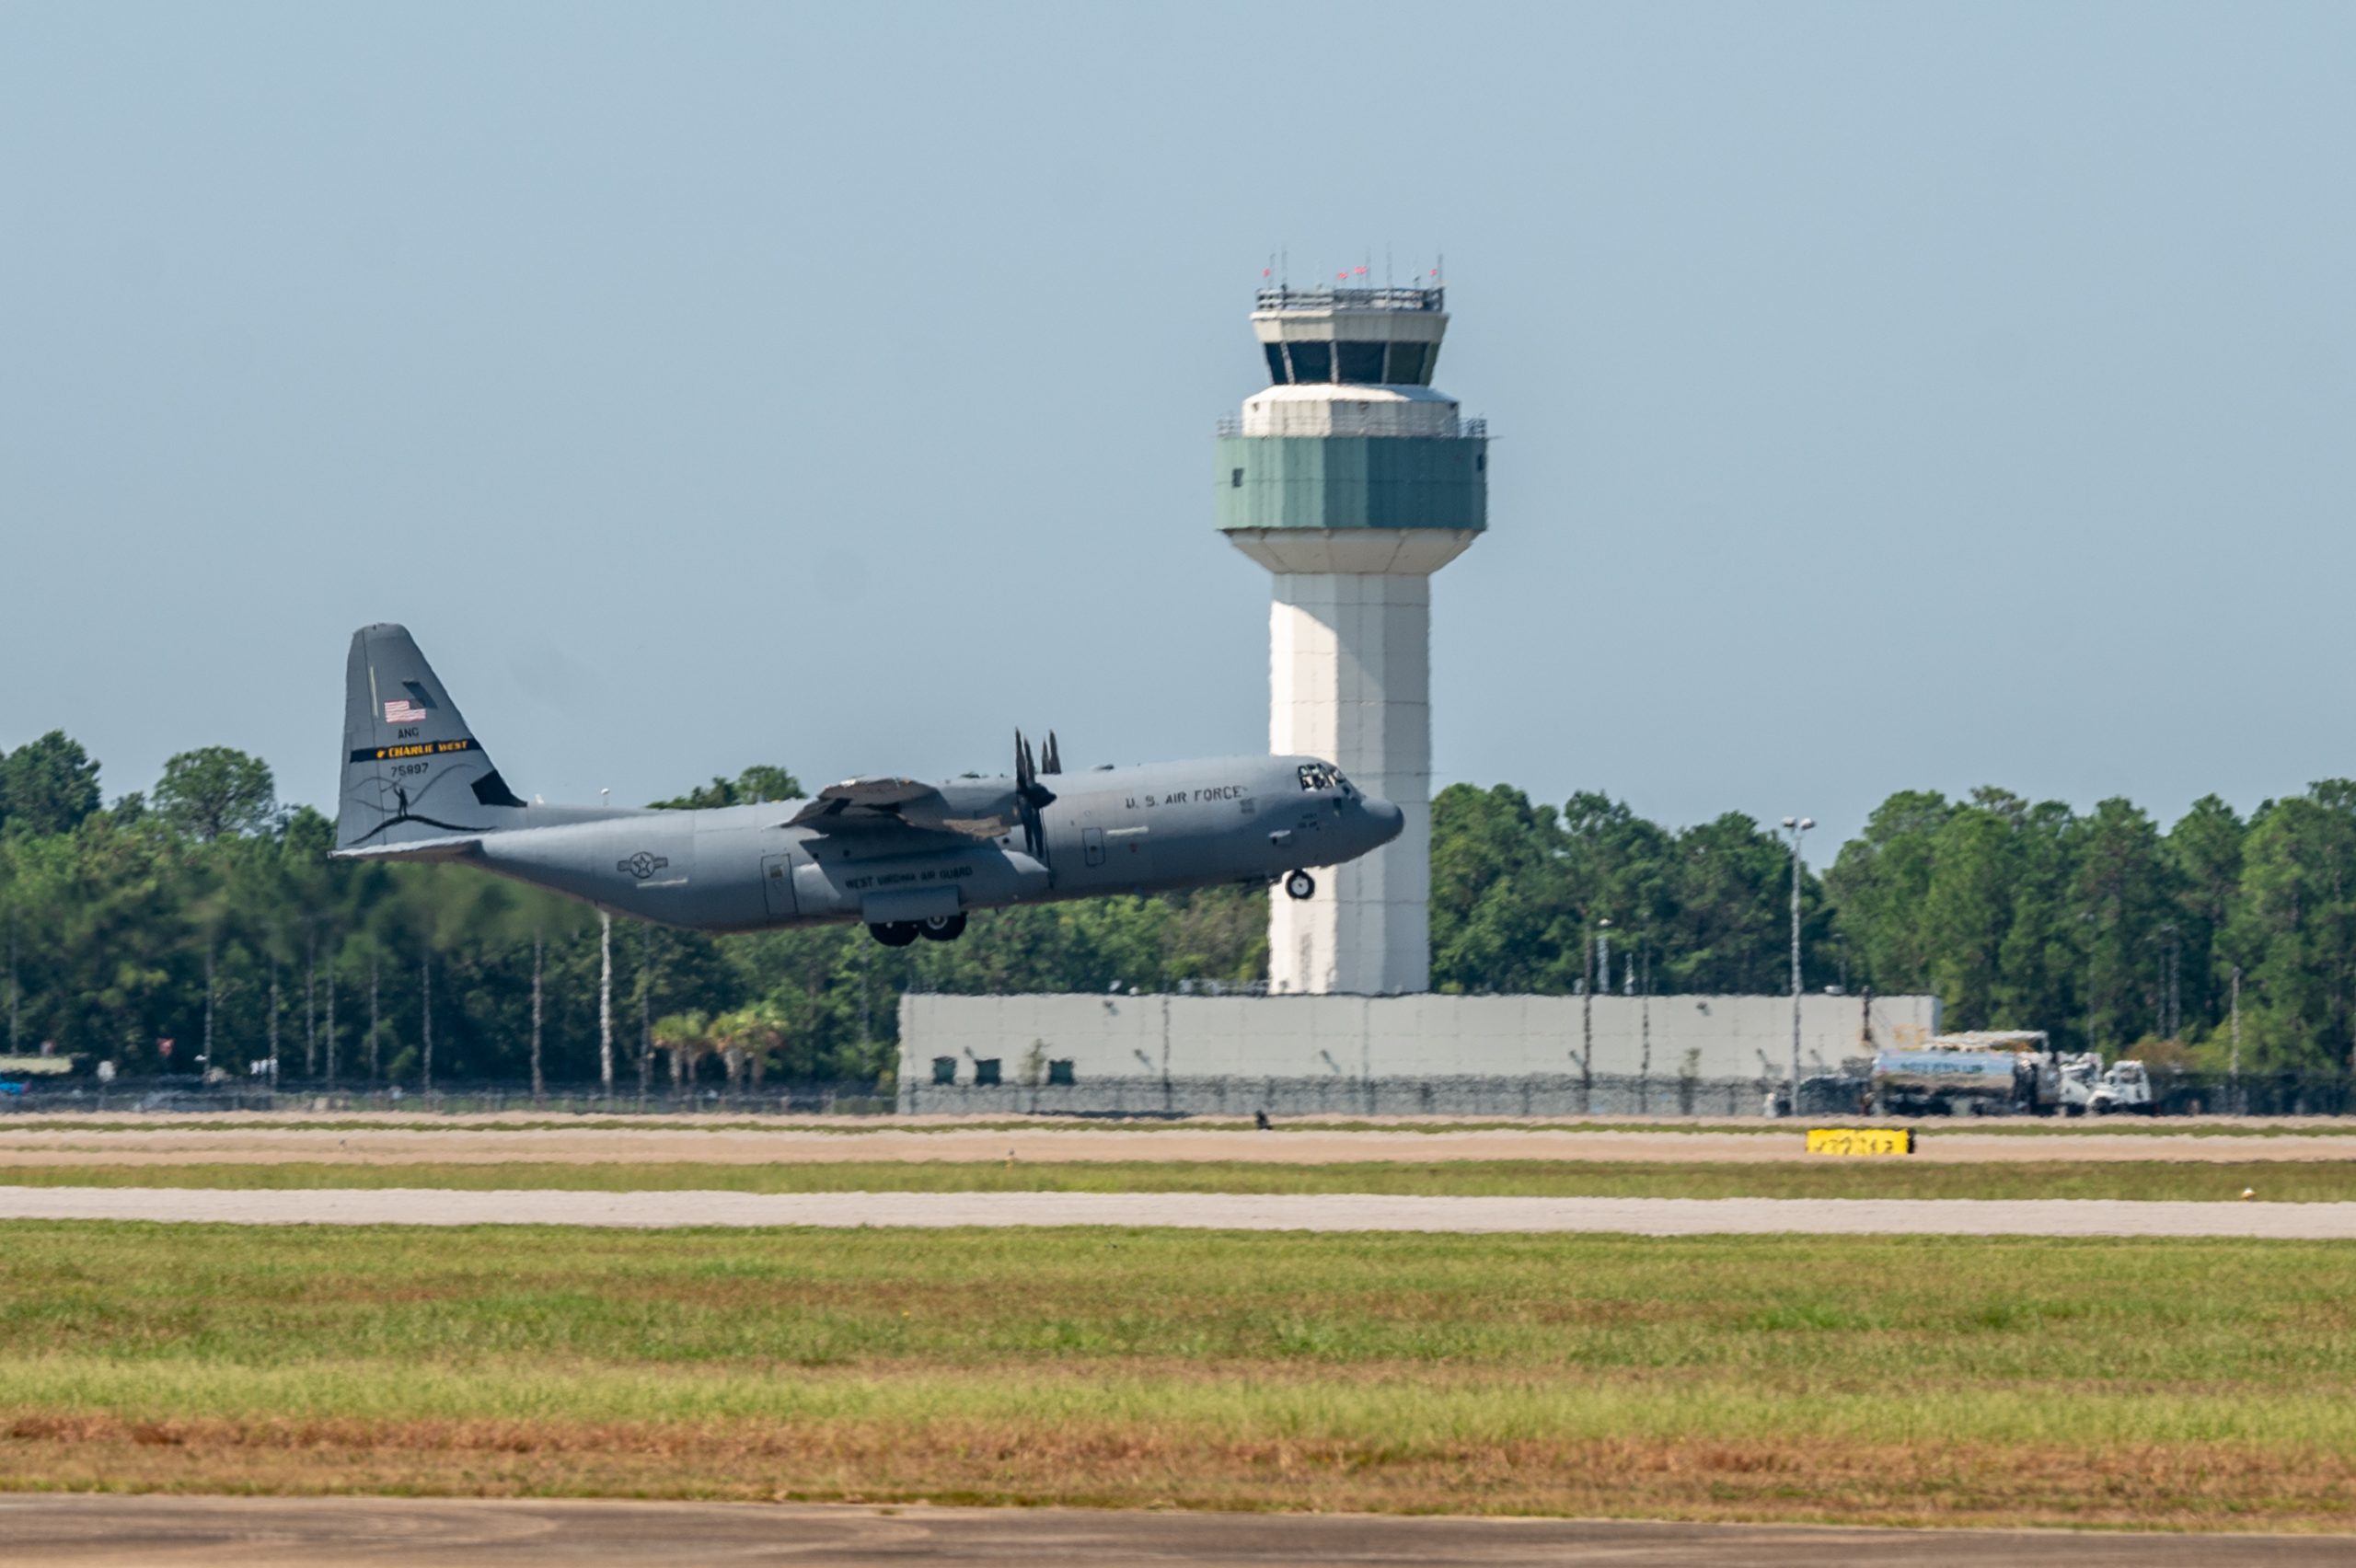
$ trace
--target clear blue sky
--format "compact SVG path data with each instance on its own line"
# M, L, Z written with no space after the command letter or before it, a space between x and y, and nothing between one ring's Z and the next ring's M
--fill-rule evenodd
M1262 379L1244 317L1269 252L1288 250L1296 282L1366 261L1406 278L1445 250L1454 320L1438 382L1494 425L1490 536L1435 583L1438 777L1612 793L1665 822L1807 810L1844 836L1891 790L1996 783L2079 804L2124 792L2167 818L2212 789L2241 806L2356 769L2347 609L2354 567L2356 7L2316 6L0 6L0 747L63 725L103 759L109 794L147 787L167 754L216 742L263 754L289 799L331 805L345 639L364 620L408 622L515 786L551 798L641 800L768 759L812 778L1004 767L1011 727L1057 727L1077 763L1264 748L1266 582L1211 530L1212 426Z

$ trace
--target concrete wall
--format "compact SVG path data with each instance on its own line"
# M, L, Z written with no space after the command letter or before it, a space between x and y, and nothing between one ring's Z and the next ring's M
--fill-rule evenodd
M1778 997L1577 997L1312 996L1259 997L1035 996L982 997L909 994L901 998L900 1103L903 1109L1012 1108L1034 1063L1071 1062L1074 1083L1036 1098L1042 1109L1210 1109L1206 1094L1249 1111L1247 1084L1294 1100L1329 1088L1336 1105L1391 1110L1509 1109L1536 1087L1553 1112L1564 1095L1611 1083L1611 1100L1578 1108L1678 1110L1678 1083L1711 1085L1697 1110L1725 1113L1733 1087L1786 1074L1791 1046L1791 999ZM1843 1060L1867 1054L1865 1006L1860 998L1815 996L1802 999L1803 1070L1832 1074ZM1937 1032L1937 1001L1931 997L1875 997L1869 1023L1876 1044L1905 1046ZM999 1061L1002 1091L972 1091L977 1059ZM956 1061L954 1086L935 1088L931 1062L945 1055ZM1183 1105L1164 1087L1184 1079ZM1734 1110L1757 1110L1747 1096Z

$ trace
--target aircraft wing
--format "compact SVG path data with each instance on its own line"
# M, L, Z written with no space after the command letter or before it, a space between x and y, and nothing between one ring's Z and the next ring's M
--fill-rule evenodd
M791 820L792 824L804 825L821 817L838 816L854 808L868 812L889 812L939 793L936 787L912 779L895 777L863 777L826 786Z
M993 785L942 787L895 776L854 778L824 788L786 823L826 833L905 829L941 832L976 839L991 838L1011 831L1019 821L1013 791Z

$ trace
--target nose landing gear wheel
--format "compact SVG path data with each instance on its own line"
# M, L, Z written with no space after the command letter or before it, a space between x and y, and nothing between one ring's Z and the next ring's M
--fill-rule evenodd
M966 927L967 916L962 912L953 916L930 917L920 923L919 931L925 939L941 942L953 941L961 937Z
M1285 891L1288 896L1297 901L1304 901L1312 897L1316 890L1316 883L1312 876L1305 870L1294 870L1287 876L1284 882Z
M873 939L886 947L898 948L909 946L918 938L919 927L914 922L885 922L870 924L869 928Z

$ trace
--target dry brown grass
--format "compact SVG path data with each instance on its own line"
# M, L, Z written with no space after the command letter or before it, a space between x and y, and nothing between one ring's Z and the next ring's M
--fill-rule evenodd
M2331 1244L1857 1238L1347 1237L1161 1232L437 1232L17 1223L0 1234L0 1488L839 1499L1944 1523L2356 1529L2356 1254Z
M1647 1516L1700 1520L1778 1518L1892 1524L2345 1528L2356 1526L2356 1465L2347 1454L2242 1446L2143 1445L2094 1450L1977 1444L1807 1445L1769 1441L1611 1439L1416 1445L1320 1437L1228 1440L1122 1424L1056 1428L954 1421L913 1431L894 1424L583 1423L479 1420L130 1420L55 1414L19 1417L0 1430L0 1488L286 1493L374 1493L502 1496L674 1496L722 1500L916 1502L1431 1513Z

